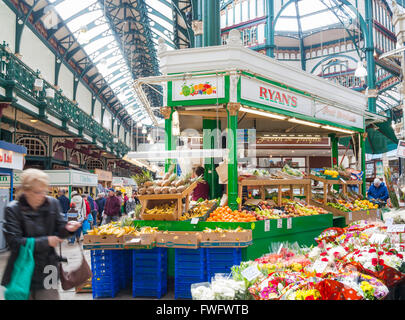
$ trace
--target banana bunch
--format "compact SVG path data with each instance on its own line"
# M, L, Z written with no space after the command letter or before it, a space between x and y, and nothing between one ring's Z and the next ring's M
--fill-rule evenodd
M135 227L131 226L126 226L122 227L116 224L109 224L103 225L97 228L93 228L92 230L89 230L87 234L92 235L114 235L117 237L121 237L125 235L132 235L130 234L138 235L139 233Z
M158 227L152 227L146 226L141 228L140 233L145 234L150 234L157 233L158 231Z
M243 232L246 230L240 227L235 228L237 229L223 229L218 227L215 229L206 228L202 231L205 233L218 233L235 232Z
M160 215L172 214L174 213L176 206L174 203L170 205L168 204L166 204L157 206L152 209L147 209L145 210L145 214L152 214L156 215L162 214Z

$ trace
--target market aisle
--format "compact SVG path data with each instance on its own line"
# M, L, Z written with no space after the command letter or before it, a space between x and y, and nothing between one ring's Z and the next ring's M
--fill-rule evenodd
M63 256L68 258L69 263L64 265L64 269L68 271L77 267L78 267L81 261L81 254L77 244L70 246L64 241L62 245L62 252ZM59 283L59 292L61 300L92 300L92 293L76 293L74 289L63 291ZM98 299L101 300L137 300L154 299L152 298L133 298L130 290L119 292L116 298L112 298ZM0 253L0 279L2 278L9 254L9 252ZM160 300L174 300L174 294L172 290L165 296ZM87 261L90 265L90 250L83 250ZM4 300L4 287L0 285L0 300Z

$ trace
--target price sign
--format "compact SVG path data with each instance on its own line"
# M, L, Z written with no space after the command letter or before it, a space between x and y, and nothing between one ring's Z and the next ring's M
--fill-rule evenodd
M282 219L277 219L277 228L282 228Z
M387 236L383 234L374 233L370 238L369 241L370 243L381 244L382 244L384 240L385 240Z
M314 263L313 268L313 270L317 273L323 273L327 266L328 266L328 262L319 260L318 260Z
M348 217L349 221L352 221L352 212L350 212L352 211L348 212Z
M405 158L405 141L401 140L398 143L397 152L397 156L403 158Z
M269 220L265 220L264 229L265 232L269 232L270 230L270 220L268 219Z
M242 276L249 281L251 281L255 279L261 275L260 271L258 270L257 265L253 265L253 266L247 268L241 272Z
M387 232L395 233L396 232L404 232L405 230L405 224L397 224L395 225L389 225L387 228Z
M191 224L198 224L199 220L199 218L192 218L191 220Z
M287 229L292 229L292 218L288 218L287 221Z

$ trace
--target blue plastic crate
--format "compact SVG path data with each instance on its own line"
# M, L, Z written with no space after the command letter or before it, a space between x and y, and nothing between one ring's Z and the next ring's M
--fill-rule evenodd
M116 256L118 255L120 250L91 250L91 255L94 256Z
M140 257L149 257L161 255L162 256L167 256L167 248L160 248L156 247L152 249L133 250L133 256Z
M119 261L117 261L117 257L115 256L92 256L91 258L91 262L94 263L108 263L113 264L117 266L119 266Z
M191 299L192 297L191 290L190 288L186 289L188 288L179 289L175 289L175 299Z
M119 291L120 290L95 290L93 287L92 291L93 299L102 298L115 298Z
M205 256L205 248L193 249L186 249L176 248L175 251L175 256L182 257L194 257Z
M196 268L188 268L181 266L175 265L175 275L180 274L178 275L185 274L194 276L203 275L205 272L206 274L206 266L204 265L200 266Z
M196 275L189 275L191 274L186 275L182 275L180 274L175 276L175 284L189 284L202 282L206 282L207 280L207 273L202 273L204 274Z
M207 248L207 260L216 260L220 261L225 260L232 259L236 258L241 259L241 249L239 248Z
M159 290L153 289L135 288L133 288L133 297L155 297L159 299L167 293L167 287Z
M167 288L167 279L151 280L147 280L137 279L132 282L133 288L152 289L156 289L156 290L160 289Z
M177 268L188 269L199 269L204 268L205 262L206 261L185 261L181 262L175 261L175 265L179 267Z
M160 273L161 272L157 273L135 273L132 279L133 281L137 281L139 279L143 279L149 281L159 280L164 281L166 278L167 280L167 272Z
M207 264L207 269L212 268L221 267L231 267L235 265L240 265L241 261L242 260L236 259L232 260L222 261L208 261Z
M135 262L134 260L133 267L134 269L146 267L147 268L159 269L165 266L167 266L167 261L159 260L136 260Z
M94 277L92 280L92 288L94 288L98 290L110 290L114 289L118 290L120 289L120 285L119 282L113 281L101 280L103 281L97 281Z

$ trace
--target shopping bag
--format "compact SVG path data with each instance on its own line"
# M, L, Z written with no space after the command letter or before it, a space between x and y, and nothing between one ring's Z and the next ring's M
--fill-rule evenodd
M11 281L9 283L6 287L5 294L5 300L29 300L31 282L34 269L35 263L33 255L35 242L35 238L27 238L25 246L20 246L19 254L15 262L11 277Z
M86 220L84 220L82 224L82 228L83 234L88 234L86 233L90 230L91 226L90 228L90 223L87 218Z

